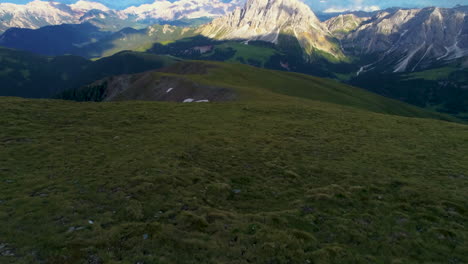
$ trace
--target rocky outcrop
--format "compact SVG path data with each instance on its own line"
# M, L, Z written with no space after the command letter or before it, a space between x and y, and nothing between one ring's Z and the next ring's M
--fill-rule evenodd
M227 88L208 85L196 82L183 76L189 74L206 74L210 68L214 66L198 62L181 62L157 71L151 71L137 74L113 76L93 83L76 91L77 95L81 92L87 93L91 90L99 91L100 96L99 101L124 101L133 100L156 101L163 101L187 103L217 102L234 100L238 97L233 90Z

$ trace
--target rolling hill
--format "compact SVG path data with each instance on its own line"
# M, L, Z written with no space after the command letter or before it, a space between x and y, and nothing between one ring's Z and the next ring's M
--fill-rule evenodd
M453 120L450 116L429 111L387 98L332 80L309 76L303 74L275 71L239 64L216 62L194 61L183 61L159 70L132 75L115 76L101 80L85 87L63 92L58 98L71 100L86 101L113 101L138 100L183 102L187 99L191 101L223 101L227 100L246 101L288 101L290 97L332 103L380 113L412 117L431 118Z

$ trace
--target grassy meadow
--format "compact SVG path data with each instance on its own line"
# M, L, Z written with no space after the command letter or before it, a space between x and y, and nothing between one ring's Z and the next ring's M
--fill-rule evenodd
M2 187L0 194L0 263L467 263L467 225L468 129L466 125L442 121L386 115L341 105L290 97L280 100L198 104L187 104L152 102L81 103L54 100L31 100L1 97L0 176Z

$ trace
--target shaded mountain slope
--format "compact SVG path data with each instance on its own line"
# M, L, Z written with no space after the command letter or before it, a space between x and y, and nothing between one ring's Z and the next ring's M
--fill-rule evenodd
M67 24L52 26L48 26L38 29L10 28L5 33L0 36L0 46L33 52L38 54L54 56L68 54L72 53L76 49L91 43L96 42L110 34L110 33L100 31L100 29L93 25L88 23L75 25Z
M38 98L46 98L51 97L64 90L69 89L77 88L108 76L115 75L141 72L152 69L160 68L176 62L177 60L170 57L147 54L143 54L135 52L122 52L113 56L104 58L93 62L77 56L67 56L49 57L37 55L27 52L3 48L0 48L0 96L16 96Z

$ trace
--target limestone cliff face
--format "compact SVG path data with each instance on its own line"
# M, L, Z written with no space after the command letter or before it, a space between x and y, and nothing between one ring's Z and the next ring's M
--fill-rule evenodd
M399 72L412 71L422 69L438 61L448 61L468 56L468 12L463 8L442 9L444 8L432 8L400 10L392 12L381 12L372 19L365 23L349 34L342 40L344 50L349 54L360 56L371 54L379 54L379 60L375 63L391 65L392 71Z
M337 57L342 57L341 50L326 27L318 19L310 8L305 4L298 0L248 0L243 8L239 8L230 14L220 18L216 19L211 23L204 26L199 29L200 33L205 36L216 39L259 40L270 42L277 44L283 35L296 37L306 54L312 54L315 50L319 50Z

